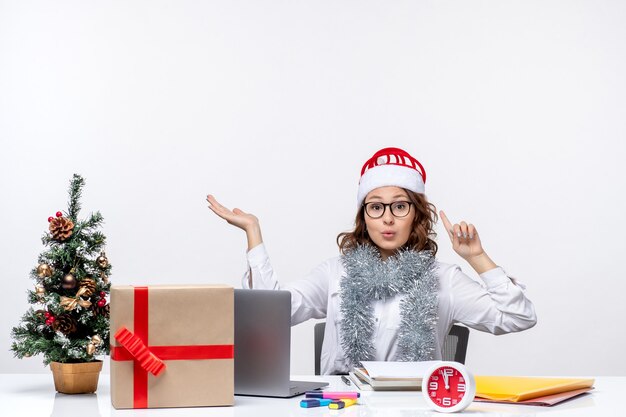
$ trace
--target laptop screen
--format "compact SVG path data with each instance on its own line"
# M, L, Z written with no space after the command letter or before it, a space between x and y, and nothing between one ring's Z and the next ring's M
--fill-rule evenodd
M235 289L235 394L252 395L282 396L289 392L291 324L291 295L289 291Z

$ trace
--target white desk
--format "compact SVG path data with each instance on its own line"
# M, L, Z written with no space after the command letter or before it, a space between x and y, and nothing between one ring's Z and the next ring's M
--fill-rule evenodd
M305 417L406 417L445 416L426 408L421 392L362 392L359 405L340 410L330 410L326 407L307 409L298 406L303 396L287 399L280 399L236 396L234 407L181 408L175 409L117 410L111 407L109 375L101 374L97 393L89 395L64 395L55 392L51 374L0 374L0 415L13 417L50 416L56 417L161 416L274 417L282 416ZM570 417L621 416L624 412L622 403L626 386L626 377L596 377L595 389L589 394L552 407L492 404L474 402L462 414L468 416L566 416ZM329 382L332 390L356 390L345 386L338 377L316 377L294 376L294 379L313 380L320 378Z

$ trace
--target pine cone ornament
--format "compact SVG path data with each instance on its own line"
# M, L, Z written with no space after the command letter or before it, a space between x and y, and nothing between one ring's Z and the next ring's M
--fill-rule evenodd
M94 279L90 277L85 277L87 278L82 279L80 283L80 288L83 289L82 294L87 297L89 297L96 292L96 283Z
M91 307L94 316L98 316L101 315L107 318L109 318L110 313L110 309L109 304L107 304L103 306L98 306L97 303L93 303Z
M74 227L74 223L70 219L63 217L58 217L52 219L49 224L49 230L52 236L52 238L61 242L67 240L71 236Z
M59 331L66 335L69 335L77 330L77 323L76 319L69 314L61 314L59 317L58 315L55 321L54 320L53 328L55 331Z

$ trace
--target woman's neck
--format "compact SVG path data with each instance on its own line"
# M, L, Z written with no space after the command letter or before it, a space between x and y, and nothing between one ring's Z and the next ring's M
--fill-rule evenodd
M394 255L396 251L394 250L388 250L380 249L379 247L379 252L382 260L385 261L389 258L389 257Z

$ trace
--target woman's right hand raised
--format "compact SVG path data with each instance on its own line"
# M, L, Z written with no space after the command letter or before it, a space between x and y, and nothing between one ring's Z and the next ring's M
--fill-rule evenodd
M258 218L250 213L246 213L236 207L232 211L222 205L216 200L214 196L209 194L207 195L208 207L217 215L228 222L228 223L246 231L259 225Z
M263 242L262 241L260 227L258 218L252 214L244 212L238 208L234 208L232 211L220 204L214 197L214 195L207 195L208 207L217 215L231 224L245 231L248 239L248 250Z

